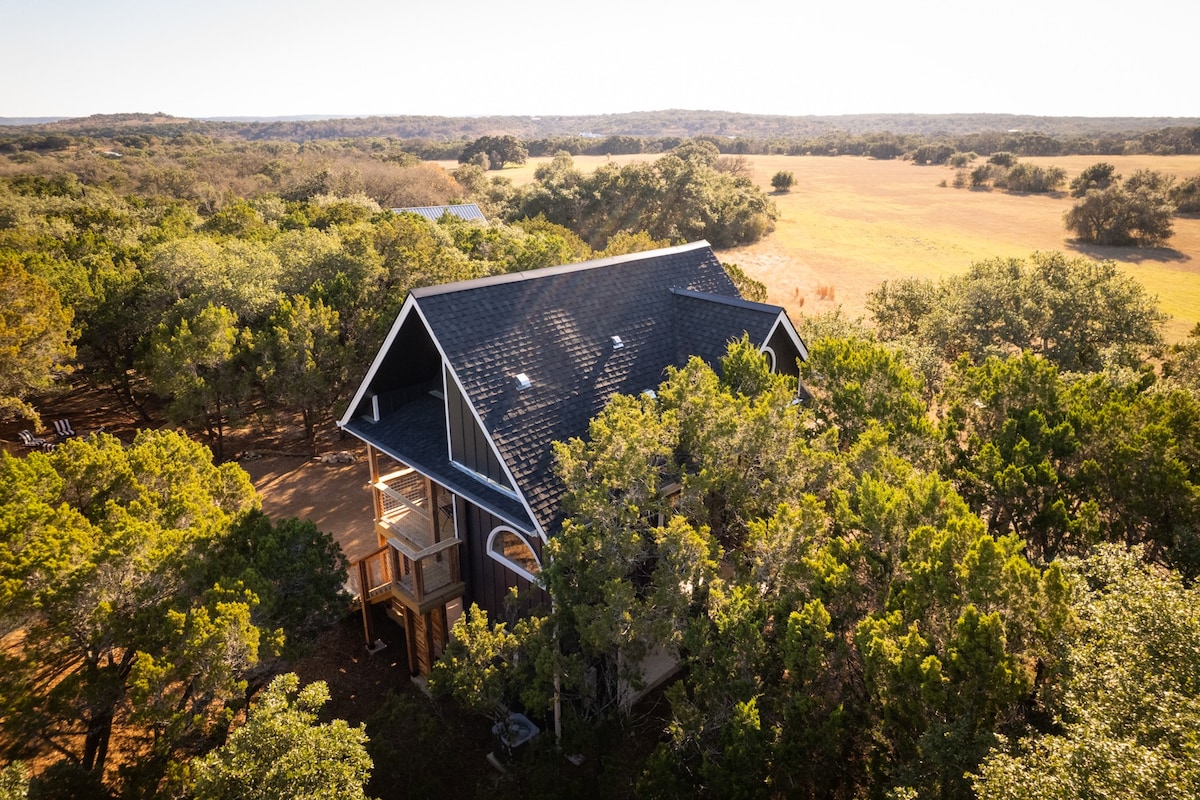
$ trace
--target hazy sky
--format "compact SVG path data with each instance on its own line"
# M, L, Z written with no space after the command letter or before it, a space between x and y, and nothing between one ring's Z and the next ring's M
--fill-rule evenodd
M790 114L1002 112L1043 115L1122 116L1200 116L1196 55L1200 4L1183 0L1142 0L1134 4L1090 0L886 2L882 0L671 2L651 0L491 0L292 0L112 0L0 0L0 117L83 116L96 113L159 112L188 117L320 114L519 115L579 114L678 109Z

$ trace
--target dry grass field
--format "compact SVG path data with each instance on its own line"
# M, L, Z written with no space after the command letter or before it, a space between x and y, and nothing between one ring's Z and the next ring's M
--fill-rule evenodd
M755 182L770 192L770 178L779 170L791 171L797 180L790 194L773 195L780 214L775 232L756 245L720 252L721 259L737 264L768 287L770 300L786 307L793 318L841 306L849 316L865 315L865 297L883 281L909 276L938 277L964 271L972 262L992 257L1025 256L1037 250L1055 250L1117 260L1154 295L1171 318L1166 331L1169 340L1180 340L1200 319L1200 218L1176 218L1174 235L1167 248L1096 248L1072 244L1061 218L1073 201L1065 192L1057 196L1009 194L999 190L952 189L955 171L950 167L918 166L906 161L879 161L858 157L749 156ZM1124 177L1141 168L1156 169L1183 178L1200 174L1200 156L1144 156L1116 157L1073 156L1021 159L1032 164L1061 166L1071 179L1096 161L1110 161ZM575 158L576 165L586 171L608 161L622 163L656 158L652 155ZM530 182L539 160L502 172L517 184Z

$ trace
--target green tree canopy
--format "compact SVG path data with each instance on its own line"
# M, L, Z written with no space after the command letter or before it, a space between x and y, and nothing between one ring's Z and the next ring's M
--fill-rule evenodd
M143 361L144 369L158 394L166 399L168 416L178 423L196 425L204 430L219 459L224 457L224 434L227 421L236 414L246 387L245 377L237 361L244 345L233 313L224 307L209 305L190 320L182 319L172 328L163 322L155 332Z
M872 426L882 427L891 441L911 444L915 453L926 448L920 440L932 436L932 430L926 418L926 409L920 379L907 366L896 351L867 338L849 337L845 338L823 338L809 342L809 359L801 365L801 380L812 396L813 412L822 428L833 427L839 431L839 446L849 449Z
M175 661L195 629L190 622L195 616L221 612L212 602L230 602L225 611L235 614L244 597L203 597L207 587L197 583L199 557L237 518L258 504L248 478L237 466L215 467L207 449L170 432L145 432L128 449L109 436L69 440L50 453L0 460L6 561L0 566L11 601L4 604L6 624L25 628L24 647L4 660L5 727L15 742L44 740L86 768L102 773L115 714L124 701L139 654ZM220 635L242 637L237 646L251 659L257 648L256 633L228 628ZM227 683L208 694L216 703L236 696L237 685ZM83 733L82 752L73 742ZM202 670L191 674L193 680L205 678Z
M1115 168L1111 163L1101 162L1084 169L1076 178L1072 180L1069 186L1072 197L1082 198L1091 190L1105 190L1114 182L1120 180L1120 176L1116 174Z
M539 178L515 196L509 218L541 216L576 232L595 249L603 250L610 238L619 234L645 232L655 240L690 241L705 238L718 248L756 241L773 228L776 212L770 199L746 177L722 172L714 166L718 151L710 143L702 142L695 146L671 152L652 163L641 162L620 166L610 163L585 176L575 169L567 156L556 157L550 165L539 168Z
M973 263L967 273L936 282L915 278L886 282L868 296L868 307L882 339L927 342L938 348L944 360L952 362L965 352L976 360L1029 349L1067 371L1098 370L1108 363L1137 366L1162 345L1161 324L1166 318L1140 284L1124 274L1115 262L1065 256L1058 252L1036 252L1026 259L992 259Z
M8 765L0 770L0 800L24 800L28 797L29 781L24 763L17 762Z
M1176 210L1171 193L1173 179L1161 173L1148 170L1140 170L1122 183L1113 183L1105 188L1090 189L1085 191L1078 203L1064 214L1065 227L1082 241L1107 246L1135 245L1152 247L1163 245L1173 234L1173 216Z
M957 366L939 403L945 410L943 471L995 531L1010 531L1025 538L1035 558L1049 560L1061 555L1083 556L1098 540L1145 544L1150 557L1181 570L1188 578L1200 573L1200 475L1195 466L1200 455L1194 443L1200 438L1200 406L1191 391L1146 385L1145 381L1124 382L1104 374L1066 379L1053 365L1028 353L1006 359L990 358L976 367L963 360Z
M307 524L285 523L274 526L257 512L258 499L245 472L235 464L214 465L209 449L172 431L145 431L128 447L107 434L68 440L49 453L33 453L24 458L0 457L0 631L23 630L21 643L0 655L0 721L10 757L30 757L46 746L72 764L123 790L153 794L173 758L194 753L225 730L246 692L248 676L263 655L277 652L286 641L309 636L341 599L345 563L334 543ZM105 771L115 725L144 735L145 757L115 773Z
M1195 588L1185 588L1176 577L1146 566L1135 551L1108 545L1089 558L1072 564L1076 589L1073 605L1078 624L1068 630L1063 644L1066 654L1064 687L1052 709L1057 723L1053 732L1000 741L972 778L979 799L1064 800L1100 796L1115 798L1191 798L1200 793L1200 757L1194 742L1200 725L1200 601Z
M234 731L226 743L191 767L190 789L195 800L366 800L365 786L373 765L366 748L365 726L351 727L343 719L325 723L318 722L318 712L329 699L328 687L321 680L301 687L294 672L276 677L251 708L245 724Z
M468 163L477 155L481 154L485 156L490 169L498 170L503 168L506 164L524 164L528 157L528 151L522 142L513 135L501 135L497 136L487 135L478 138L464 148L458 159L460 163Z
M266 396L283 408L299 411L302 417L306 439L314 449L317 424L332 415L350 380L355 352L343 343L338 314L318 299L314 302L303 296L281 299L262 330L251 338L250 350L260 359L256 376Z
M37 421L37 411L27 402L32 394L52 388L58 377L68 371L75 353L71 310L63 307L57 294L46 281L28 273L14 257L0 252L0 342L0 416L20 416L32 421Z

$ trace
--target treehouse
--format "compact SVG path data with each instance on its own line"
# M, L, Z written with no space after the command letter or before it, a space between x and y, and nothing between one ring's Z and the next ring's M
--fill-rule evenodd
M427 674L447 642L451 625L464 606L475 602L494 618L505 616L507 597L515 590L525 612L550 601L537 584L543 561L543 546L563 522L559 504L564 488L554 474L551 442L586 436L589 422L616 393L637 394L658 386L668 366L681 365L694 354L715 365L730 341L748 335L777 371L795 375L806 350L783 308L744 300L706 241L666 249L412 290L339 425L367 444L378 548L353 566L368 645L374 641L372 609L380 607L405 627L409 667L414 674Z

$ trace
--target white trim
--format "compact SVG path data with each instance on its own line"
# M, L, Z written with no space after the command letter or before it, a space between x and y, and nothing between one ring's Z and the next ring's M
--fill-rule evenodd
M456 460L453 454L453 437L450 428L450 417L448 405L444 405L444 414L446 426L447 456L449 464L489 487L521 503L522 499L515 487L517 485L509 471L505 468L505 474L509 481L508 487L484 474ZM459 381L454 377L456 393L471 411L476 423L484 434L490 449L497 462L504 468L505 464L486 429L481 423ZM448 361L443 357L442 377L444 397L449 395L447 376L452 372Z
M497 536L504 532L512 533L527 547L537 565L540 574L542 567L542 563L537 553L522 534L511 526L505 525L499 525L492 529L486 541L485 550L488 556L508 569L533 583L538 583L539 576L530 572L515 562L511 561L493 549L493 544Z
M444 284L416 288L410 292L418 298L473 289L481 286L540 279L545 276L598 268L623 263L651 259L705 248L712 249L708 240L701 239L696 241L675 246L626 254L581 262L508 273ZM713 257L720 263L714 251Z
M545 542L547 537L525 496L519 489L519 485L506 462L500 455L490 432L484 424L470 397L464 390L450 361L428 323L420 307L414 301L413 305L442 360L443 384L443 394L447 393L446 377L453 380L458 392L484 436L510 484L515 498L521 503L540 538ZM453 464L450 451L451 445L449 430L449 420L448 407L443 403L443 410L447 426L447 459ZM494 484L489 481L486 485L493 488ZM477 474L472 470L468 470L468 474Z
M776 372L776 368L778 359L773 349L767 345L763 345L760 352L767 356L769 364L769 371L773 373Z
M337 423L340 428L346 425L353 419L356 410L398 334L410 314L415 313L441 358L443 390L445 396L447 376L453 380L463 400L487 441L513 489L508 490L513 498L519 501L532 522L536 532L543 542L547 541L547 536L526 498L519 490L519 485L504 459L500 455L493 439L457 376L439 340L433 334L432 329L417 302L417 295L410 292L389 332L358 389L343 418ZM443 401L443 415L446 423L448 459L453 464L450 454L449 416L447 407ZM499 485L485 479L485 483L489 488L502 489ZM478 475L474 471L467 469L467 474Z
M483 423L482 419L468 394L463 389L462 384L446 356L442 353L445 372L453 379L461 397L492 450L497 460L514 491L514 497L522 504L534 526L536 532L543 541L547 541L547 536L526 498L519 488L519 484L505 460L501 457L490 432ZM441 345L434 338L435 345L441 353ZM467 470L470 475L478 474L471 470ZM487 485L490 487L495 485L488 480ZM450 463L455 463L450 457L447 453ZM448 436L447 445L449 450L450 444Z
M433 481L464 502L500 520L527 536L535 535L532 527L526 524L527 520L516 521L511 514L492 505L489 499L471 493L471 489L467 487L460 490L447 485L440 476L431 475L419 467L408 465L421 475ZM365 444L376 449L384 456L402 464L406 464L404 456L394 452L354 428L348 428L347 432ZM457 532L458 528L457 506L456 508L455 523Z
M766 349L768 343L774 335L777 329L782 326L789 337L797 349L802 360L808 361L808 353L807 349L791 321L785 311L780 311L773 325L764 340L764 343L760 350L761 351Z
M448 389L448 377L449 371L448 362L442 353L442 362L439 370L442 383L442 404L447 446L447 453L449 462L453 465L455 463L452 456L453 452L452 432L450 428L450 417L448 403L446 399L450 393ZM441 349L435 341L435 347L438 347L439 353ZM458 386L460 395L462 388ZM430 331L431 340L433 338Z
M451 458L449 464L460 471L497 492L517 501L522 500L516 491L469 467Z

